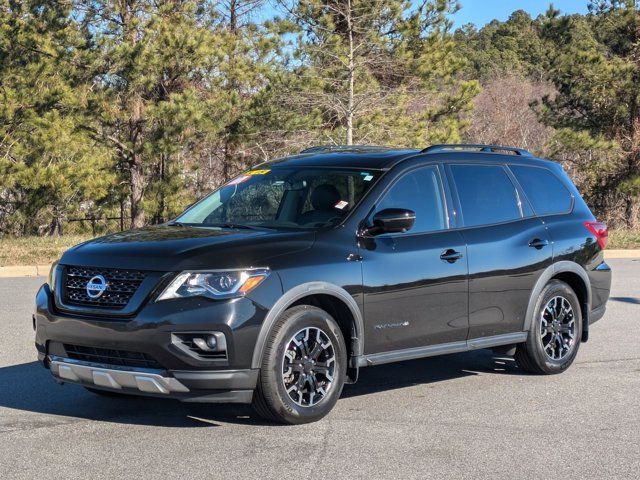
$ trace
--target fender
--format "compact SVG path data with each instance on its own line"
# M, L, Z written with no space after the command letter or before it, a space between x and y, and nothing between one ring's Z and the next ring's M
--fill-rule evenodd
M360 309L352 296L344 289L336 285L326 282L315 281L299 285L289 290L282 295L270 310L261 326L254 349L252 360L251 368L260 368L267 338L272 328L276 321L284 311L297 301L304 297L317 294L330 295L344 302L348 307L355 321L356 338L352 340L353 350L353 357L361 356L364 350L364 323Z
M586 314L588 315L591 309L591 289L590 280L584 268L574 262L564 260L553 264L545 269L534 286L528 305L524 322L523 331L528 332L535 313L535 305L541 292L548 282L552 278L559 273L566 272L574 273L581 277L586 287L587 297ZM585 323L588 323L585 318Z

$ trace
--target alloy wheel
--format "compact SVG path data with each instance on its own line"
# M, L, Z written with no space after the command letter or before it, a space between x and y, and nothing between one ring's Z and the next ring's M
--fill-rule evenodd
M553 360L560 360L566 357L573 349L576 343L576 324L574 312L570 302L565 298L561 296L555 296L549 300L541 313L540 334L543 348L546 355Z
M287 395L298 405L304 407L315 406L325 398L333 385L336 363L334 347L328 335L318 327L308 327L299 331L287 342L282 363L282 378Z

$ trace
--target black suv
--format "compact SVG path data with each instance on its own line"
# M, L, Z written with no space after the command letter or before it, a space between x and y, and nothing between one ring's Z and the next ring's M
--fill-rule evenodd
M79 383L95 393L151 395L193 402L252 402L260 415L279 422L301 423L319 420L336 404L345 383L356 382L361 367L489 347L514 356L522 370L539 374L561 373L575 360L580 342L587 341L590 326L604 315L612 274L603 257L608 228L595 218L559 164L537 158L521 149L481 145L437 145L421 151L365 147L317 147L295 156L264 163L240 175L189 208L174 221L159 226L114 234L78 245L65 253L37 294L34 321L38 357L59 382Z

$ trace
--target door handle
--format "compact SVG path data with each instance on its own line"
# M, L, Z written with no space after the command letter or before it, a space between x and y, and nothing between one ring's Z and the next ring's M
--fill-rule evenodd
M455 263L455 262L463 257L463 254L460 252L458 252L453 249L446 249L440 256L441 259L448 262L449 263Z
M535 238L528 243L529 247L535 248L539 250L548 245L549 241L548 240L544 240L537 238Z
M359 262L363 260L363 257L360 255L352 253L350 253L347 257L347 261L352 261Z

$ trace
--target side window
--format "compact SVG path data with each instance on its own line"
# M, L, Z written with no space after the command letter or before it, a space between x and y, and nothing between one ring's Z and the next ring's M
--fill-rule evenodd
M522 187L534 210L537 215L548 215L553 214L566 213L570 210L572 203L572 198L570 192L554 174L545 168L514 165L510 167L514 175Z
M516 190L506 171L502 166L481 165L450 165L461 206L462 214L465 226L475 226L505 222L521 218L521 213Z
M389 208L401 208L413 210L416 214L416 221L410 233L423 233L447 229L447 219L440 177L436 167L423 167L408 173L401 177L390 189L376 207L376 212Z

